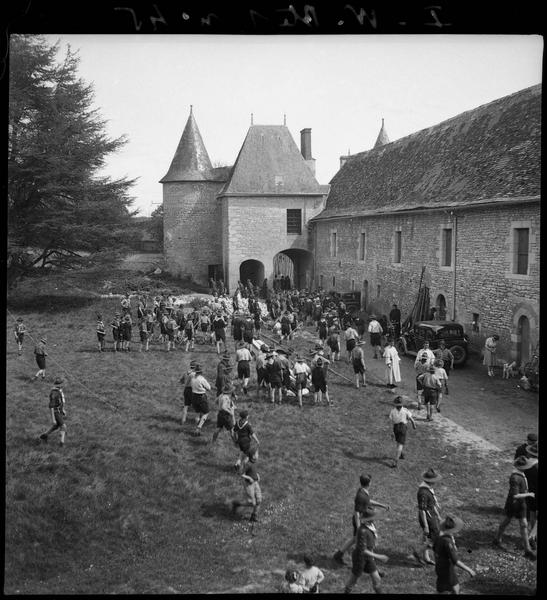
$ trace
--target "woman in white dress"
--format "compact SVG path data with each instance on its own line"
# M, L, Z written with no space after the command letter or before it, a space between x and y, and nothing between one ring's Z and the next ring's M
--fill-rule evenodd
M386 373L388 381L387 386L391 388L396 387L395 383L400 383L401 379L399 364L400 358L392 340L388 340L385 347L383 356L386 366Z

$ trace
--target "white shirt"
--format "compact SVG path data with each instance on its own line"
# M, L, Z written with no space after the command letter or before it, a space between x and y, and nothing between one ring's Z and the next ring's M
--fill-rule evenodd
M446 382L448 378L447 374L444 368L440 367L435 367L435 374L438 378L440 380Z
M395 407L391 411L389 415L390 421L394 424L402 423L407 424L408 422L408 418L413 416L407 408L403 407L399 409Z
M345 338L346 340L357 339L359 336L358 332L354 329L350 327L345 331Z
M378 321L374 319L370 321L368 328L368 332L371 333L383 333L383 330L381 326Z
M311 589L315 584L320 584L324 579L324 575L320 569L315 566L313 566L301 572L298 582L301 585L307 590Z
M435 359L435 356L432 350L428 348L424 350L422 347L422 349L418 351L415 361L415 365L421 361L419 360L423 357L421 356L426 356L427 360L426 363L427 365L432 364Z
M301 373L311 373L310 367L304 362L302 361L296 361L293 368L294 369L294 373L295 375Z
M210 384L207 381L201 374L199 374L192 378L191 383L192 392L196 394L203 394L210 390L211 388Z
M236 360L237 362L244 361L250 361L253 359L252 358L251 354L247 348L241 348L236 351Z

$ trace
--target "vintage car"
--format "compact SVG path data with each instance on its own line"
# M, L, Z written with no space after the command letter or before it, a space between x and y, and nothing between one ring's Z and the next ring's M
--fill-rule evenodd
M444 340L447 348L451 351L454 356L454 366L463 366L468 358L468 339L464 332L462 324L451 321L420 321L415 323L411 329L403 334L397 339L396 344L397 349L400 355L410 354L415 356L422 347L425 341L429 341L429 346L433 351L438 348L439 340Z
M352 315L360 310L361 306L361 291L352 291L350 292L342 293L341 297L341 301L343 301L346 306L346 310Z

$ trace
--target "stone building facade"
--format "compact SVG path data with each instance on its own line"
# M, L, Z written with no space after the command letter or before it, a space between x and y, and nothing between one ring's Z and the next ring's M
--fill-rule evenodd
M315 162L311 154L311 129L301 130L301 151L296 145L287 127L272 125L251 125L234 165L230 167L213 168L192 112L191 112L168 172L162 179L164 214L164 255L172 273L206 284L209 278L223 279L229 290L234 290L239 280L245 282L249 279L260 286L265 278L271 283L281 263L296 285L303 288L313 283L311 242L308 232L309 220L323 210L328 189L317 182L314 172ZM275 260L282 254L286 261Z
M423 266L432 304L446 319L461 322L475 347L482 348L485 338L494 333L500 334L500 356L526 361L539 341L540 181L541 87L535 86L465 113L435 126L390 143L376 144L372 150L344 158L343 165L333 179L325 210L313 220L315 285L338 291L361 290L363 307L372 304L387 315L393 302L398 304L404 316L410 312L415 301Z

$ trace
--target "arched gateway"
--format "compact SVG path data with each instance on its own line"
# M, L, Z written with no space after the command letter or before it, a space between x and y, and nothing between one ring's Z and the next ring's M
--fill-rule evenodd
M245 285L249 279L255 286L261 286L264 279L264 264L258 260L251 259L241 262L239 270L239 279Z
M293 286L299 288L310 288L312 283L313 256L308 250L291 248L282 251L276 254L273 259L273 275L288 275Z

